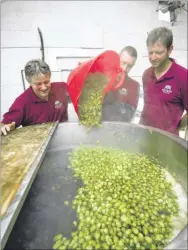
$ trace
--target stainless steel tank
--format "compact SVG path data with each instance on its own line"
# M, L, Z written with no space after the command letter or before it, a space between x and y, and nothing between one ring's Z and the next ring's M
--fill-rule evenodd
M143 153L151 157L160 161L163 166L168 166L169 172L175 174L178 181L187 194L187 142L177 137L163 131L143 126L125 123L111 123L105 122L101 129L93 129L88 132L86 128L75 123L67 123L59 124L53 136L40 169L33 184L19 216L7 243L5 249L50 249L53 244L53 236L62 232L68 237L72 230L72 223L76 217L75 212L70 208L64 205L64 200L72 200L81 184L75 181L71 169L67 168L68 164L68 153L81 143L88 145L93 145L99 140L102 145L110 146L123 149L130 152L139 153ZM187 226L185 226L176 238L175 237L165 249L187 249Z

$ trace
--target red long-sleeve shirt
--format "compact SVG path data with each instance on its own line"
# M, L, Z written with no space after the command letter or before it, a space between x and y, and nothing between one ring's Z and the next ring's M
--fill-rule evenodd
M17 98L11 106L8 112L4 114L3 118L2 123L7 124L12 122L16 122L16 127L19 127L20 125L25 126L34 124L38 124L57 121L63 122L68 120L67 107L68 107L67 96L67 88L66 83L52 83L48 101L42 99L37 96L33 91L31 87L30 87L25 91Z

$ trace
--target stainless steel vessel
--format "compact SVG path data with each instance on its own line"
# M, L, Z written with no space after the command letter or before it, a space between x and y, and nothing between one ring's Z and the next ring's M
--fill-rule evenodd
M33 184L19 216L11 234L5 249L48 249L52 248L53 242L53 236L62 232L65 236L69 236L72 230L72 222L76 219L76 214L69 206L65 206L64 201L67 200L71 201L74 197L78 188L81 184L74 179L71 169L67 168L68 164L68 153L81 143L89 145L93 145L99 140L102 145L110 146L123 149L130 152L139 153L143 153L151 157L160 161L163 166L168 166L169 172L176 174L176 178L181 184L187 194L187 142L177 137L163 131L143 126L125 123L111 123L105 122L101 129L94 129L88 132L86 128L75 123L67 123L59 124L53 136L40 169ZM179 234L165 249L187 249L187 225Z

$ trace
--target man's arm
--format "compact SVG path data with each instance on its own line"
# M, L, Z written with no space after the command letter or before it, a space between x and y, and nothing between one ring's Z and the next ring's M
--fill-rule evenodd
M186 109L186 112L181 119L181 120L179 124L179 129L185 129L188 125L188 83L187 79L188 71L187 69L184 69L183 73L182 71L181 79L179 81L181 93L181 98L182 104L184 108L185 111Z
M24 118L24 104L17 98L11 106L8 112L4 114L3 119L1 122L1 134L3 135L7 135L7 133L8 133L21 125Z

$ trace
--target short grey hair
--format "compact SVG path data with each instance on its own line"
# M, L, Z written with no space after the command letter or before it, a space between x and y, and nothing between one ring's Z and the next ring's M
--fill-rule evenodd
M50 75L51 77L51 73L49 65L47 63L40 59L33 59L35 60L31 60L25 65L25 69L24 69L26 80L30 83L32 83L32 79L42 74L45 75Z
M128 52L129 55L133 57L137 58L137 52L136 48L135 48L131 46L128 46L124 47L120 52L120 56L124 51Z
M167 49L169 49L173 43L173 34L171 30L165 27L159 27L154 29L150 32L149 32L146 42L147 46L151 45L157 42L161 42Z

